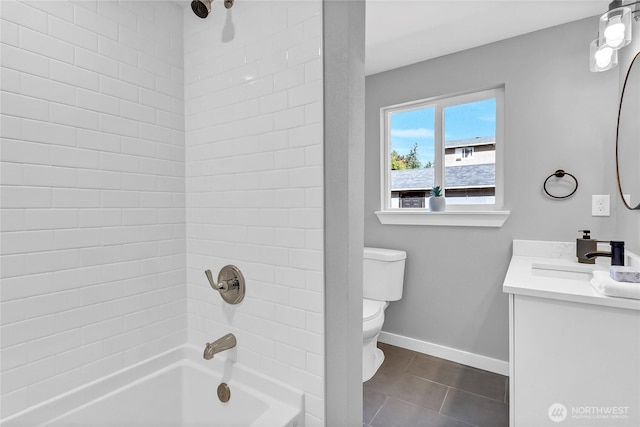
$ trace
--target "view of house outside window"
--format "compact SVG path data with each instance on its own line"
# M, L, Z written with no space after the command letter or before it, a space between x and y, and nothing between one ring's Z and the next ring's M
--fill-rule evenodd
M472 94L439 99L428 102L418 102L386 110L385 142L389 156L387 166L388 180L388 208L426 208L432 188L439 184L444 190L448 205L496 205L496 137L499 125L497 102L501 88Z

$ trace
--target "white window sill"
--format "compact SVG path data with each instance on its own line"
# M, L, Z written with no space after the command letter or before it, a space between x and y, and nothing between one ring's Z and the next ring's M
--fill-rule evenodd
M377 211L375 213L381 223L385 225L417 225L440 226L471 227L501 227L504 223L510 214L510 211L448 211L438 212L397 209L399 210Z

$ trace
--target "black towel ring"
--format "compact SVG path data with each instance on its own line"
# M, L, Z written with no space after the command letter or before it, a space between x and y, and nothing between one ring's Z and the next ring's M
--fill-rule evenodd
M578 181L576 177L572 174L565 171L561 169L559 169L552 174L544 180L543 188L546 194L550 197L556 199L565 199L570 197L577 191L578 187ZM548 180L554 176L558 178L562 178L566 175L570 176L575 181L575 187L572 192L567 195L561 196L557 196L550 194L546 187Z

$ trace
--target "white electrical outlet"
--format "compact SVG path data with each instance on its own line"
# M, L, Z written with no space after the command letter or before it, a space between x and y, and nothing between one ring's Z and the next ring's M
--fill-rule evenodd
M610 195L592 195L592 216L610 216Z

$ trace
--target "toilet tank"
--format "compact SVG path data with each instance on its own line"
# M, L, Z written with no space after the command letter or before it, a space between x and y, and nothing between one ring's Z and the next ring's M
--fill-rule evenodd
M406 256L406 252L397 250L378 248L365 247L363 255L363 297L365 298L383 301L393 301L401 299L403 289L404 271Z

